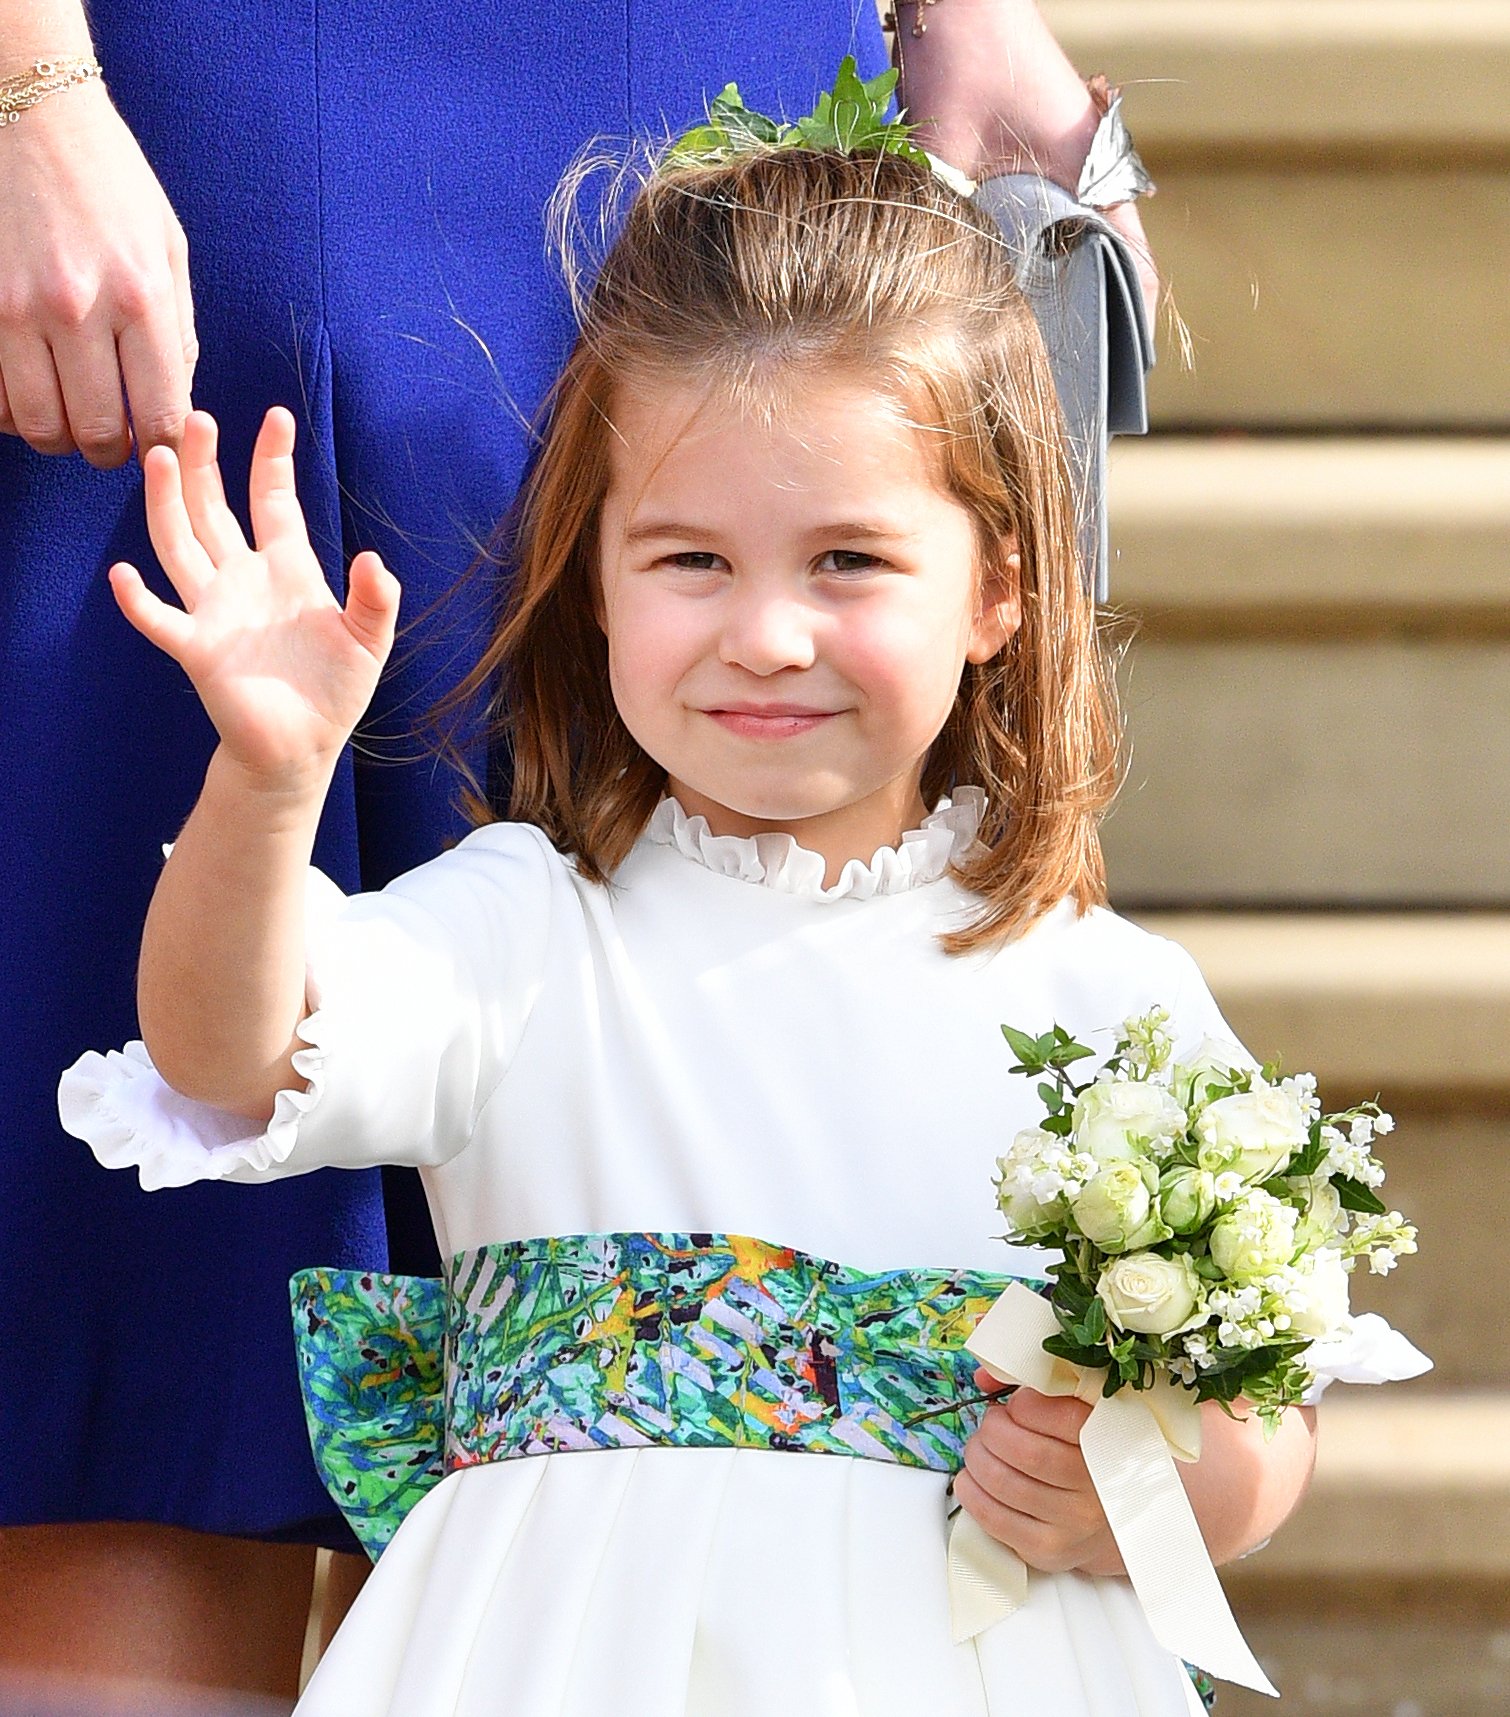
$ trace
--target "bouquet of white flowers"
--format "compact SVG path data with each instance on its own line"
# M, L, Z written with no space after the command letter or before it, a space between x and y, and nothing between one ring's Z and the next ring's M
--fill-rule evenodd
M1350 1272L1361 1257L1379 1274L1416 1249L1415 1229L1377 1196L1385 1175L1371 1148L1394 1124L1375 1102L1322 1115L1313 1076L1251 1068L1238 1048L1208 1039L1190 1062L1175 1062L1165 1010L1127 1020L1113 1055L1086 1084L1076 1084L1070 1070L1095 1053L1058 1026L1039 1038L1003 1025L1020 1074L1039 1077L1043 1122L1019 1133L999 1164L998 1196L1010 1240L1060 1249L1050 1299L1059 1328L1042 1346L1073 1365L1105 1371L1104 1395L1173 1378L1204 1401L1248 1400L1271 1433L1285 1408L1302 1401L1313 1379L1305 1358L1309 1345L1348 1333Z

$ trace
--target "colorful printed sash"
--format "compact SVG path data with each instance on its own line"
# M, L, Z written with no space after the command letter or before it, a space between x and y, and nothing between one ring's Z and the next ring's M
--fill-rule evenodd
M740 1235L643 1233L550 1238L490 1246L454 1257L449 1286L437 1280L330 1270L303 1271L291 1283L302 1385L313 1450L325 1482L371 1556L380 1554L409 1508L448 1471L533 1454L641 1446L750 1447L847 1455L954 1472L983 1411L964 1339L1009 1279L977 1271L903 1269L872 1274Z

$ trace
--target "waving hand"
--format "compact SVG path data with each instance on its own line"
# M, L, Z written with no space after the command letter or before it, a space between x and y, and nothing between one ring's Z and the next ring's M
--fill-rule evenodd
M144 459L148 527L154 548L184 608L177 608L149 593L136 569L120 562L109 571L112 590L125 616L140 633L184 667L229 753L252 777L295 786L328 772L371 700L394 637L399 585L374 552L363 552L351 562L345 607L331 594L308 538L293 479L294 420L288 411L274 407L265 417L253 452L249 484L254 543L249 545L225 499L217 459L217 427L209 414L197 410L187 418L181 451L155 446Z

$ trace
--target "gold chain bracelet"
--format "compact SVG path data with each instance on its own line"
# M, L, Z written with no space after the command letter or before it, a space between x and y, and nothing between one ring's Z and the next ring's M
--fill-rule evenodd
M0 80L0 126L16 123L22 113L56 92L103 76L99 61L91 56L73 56L64 58L36 61L28 70Z

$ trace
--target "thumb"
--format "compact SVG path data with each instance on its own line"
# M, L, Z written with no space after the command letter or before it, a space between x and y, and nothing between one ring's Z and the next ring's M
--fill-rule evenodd
M378 554L372 551L363 551L354 558L349 569L347 598L343 614L351 634L380 661L386 659L393 642L400 599L400 587L397 579L386 567Z

